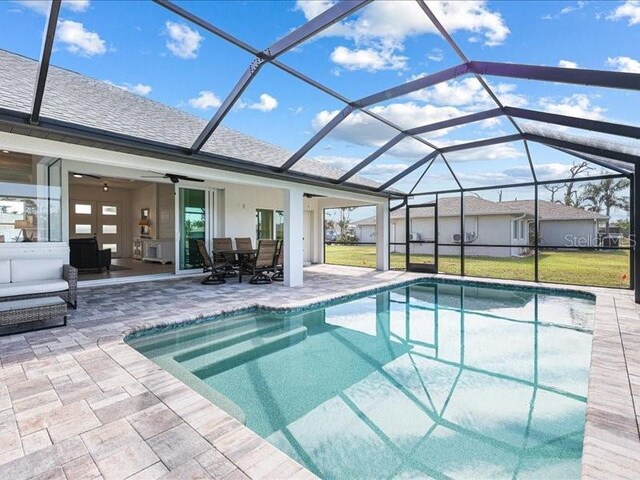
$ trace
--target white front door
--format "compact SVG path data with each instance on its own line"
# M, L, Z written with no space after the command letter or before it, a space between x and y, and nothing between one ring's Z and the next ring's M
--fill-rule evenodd
M312 263L313 239L313 212L305 210L303 218L303 233L304 237L303 246L303 261L305 265L309 265Z

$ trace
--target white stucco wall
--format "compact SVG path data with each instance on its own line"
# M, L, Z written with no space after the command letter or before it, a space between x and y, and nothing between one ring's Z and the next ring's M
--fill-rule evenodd
M540 233L541 237L540 242L540 246L592 246L596 244L597 240L597 226L595 220L574 220L552 221L547 220L545 221L540 221Z

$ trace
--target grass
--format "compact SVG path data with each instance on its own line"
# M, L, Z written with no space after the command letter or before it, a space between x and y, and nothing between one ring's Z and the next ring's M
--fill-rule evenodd
M542 282L629 288L629 250L617 251L541 251L539 257L539 278ZM534 258L496 257L478 257L466 256L465 261L465 275L492 278L526 280L534 280ZM325 252L325 263L373 268L376 264L375 245L358 246L342 245L327 245ZM439 271L451 274L460 274L460 257L439 256ZM405 269L405 255L401 253L392 253L390 259L392 269ZM431 260L428 255L412 255L412 261L418 262Z

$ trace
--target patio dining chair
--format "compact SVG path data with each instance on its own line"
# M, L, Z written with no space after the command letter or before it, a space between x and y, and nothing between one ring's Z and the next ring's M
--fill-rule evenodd
M280 241L279 243L276 261L275 264L275 273L270 277L274 281L284 281L284 241Z
M275 271L275 265L277 250L277 246L278 242L275 240L261 240L258 246L258 250L253 261L254 262L247 262L243 267L243 272L253 275L248 283L255 284L268 284L272 283L272 280L268 273Z
M235 237L237 251L252 252L254 251L251 238L247 237ZM244 254L246 260L253 261L254 253Z
M215 263L211 258L206 248L205 242L199 239L196 242L199 253L203 261L203 273L209 273L209 275L200 282L205 285L213 285L226 283L227 269L229 265L226 261Z
M215 263L226 263L227 265L225 269L227 277L231 277L236 275L234 268L237 264L236 258L234 253L228 253L233 251L233 243L231 238L227 237L223 238L213 238L213 259Z

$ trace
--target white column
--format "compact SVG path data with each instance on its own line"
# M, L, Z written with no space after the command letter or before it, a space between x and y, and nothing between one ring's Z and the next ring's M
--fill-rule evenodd
M284 244L285 248L284 263L284 285L288 287L293 287L302 286L303 280L303 190L299 188L295 187L284 191L284 214L285 218L284 229Z
M389 243L390 239L389 232L389 202L388 200L383 203L376 204L376 247L377 269L382 271L389 270Z

